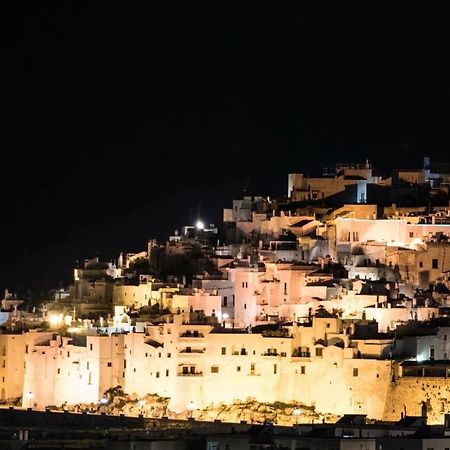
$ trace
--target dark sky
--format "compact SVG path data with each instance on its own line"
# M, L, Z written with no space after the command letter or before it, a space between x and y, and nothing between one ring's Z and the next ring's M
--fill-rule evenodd
M445 2L361 2L347 6L317 2L298 2L297 8L177 8L157 9L152 2L73 1L18 3L1 7L0 69L2 122L0 138L2 157L0 288L41 290L69 281L74 261L98 255L108 260L119 252L143 250L149 237L163 237L198 215L216 222L224 206L247 185L249 191L274 195L286 192L286 174L340 161L362 161L368 158L378 167L409 165L425 155L441 160L447 158L449 111L449 12Z

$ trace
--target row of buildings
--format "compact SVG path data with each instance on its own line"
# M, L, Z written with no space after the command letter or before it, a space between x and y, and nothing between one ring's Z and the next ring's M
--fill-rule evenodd
M309 177L289 176L289 198L275 201L265 197L244 197L225 210L221 226L189 226L160 244L151 239L145 252L120 255L117 261L101 262L96 258L75 269L72 287L54 292L54 300L35 312L24 313L11 304L1 317L5 328L0 337L2 364L0 368L1 398L4 402L21 396L23 406L42 408L53 405L99 402L109 389L118 386L140 398L151 392L170 399L169 410L181 411L189 405L199 408L251 397L264 402L289 402L314 408L317 412L335 414L362 414L377 420L398 420L401 415L426 415L431 423L441 423L449 411L450 385L447 380L450 373L449 272L450 204L397 206L367 203L368 197L334 207L326 202L342 189L337 181L342 178L368 184L390 184L373 174L369 164L340 166L334 177L324 176L322 185ZM405 188L433 190L435 199L446 189L446 173L440 175L426 168L426 160L421 177L412 178L400 173L390 183L406 183Z

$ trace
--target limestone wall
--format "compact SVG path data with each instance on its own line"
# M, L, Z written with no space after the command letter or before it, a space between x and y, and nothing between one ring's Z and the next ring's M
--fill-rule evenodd
M422 401L427 405L427 414L428 424L444 424L444 414L450 413L450 379L433 377L402 377L390 383L385 408L383 420L399 420L402 413L412 416L420 416L422 413Z

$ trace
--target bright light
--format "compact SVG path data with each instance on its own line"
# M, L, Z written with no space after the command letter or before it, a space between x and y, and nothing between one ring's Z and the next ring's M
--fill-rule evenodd
M62 321L62 314L51 314L48 316L48 320L51 326L56 327L60 325Z
M70 327L66 330L70 333L78 333L80 332L80 328L76 327Z
M204 223L200 220L199 219L196 223L196 225L195 225L197 229L202 230L204 229Z
M108 399L105 397L104 397L100 399L100 403L103 405L106 405L108 403Z
M302 410L298 408L294 409L292 413L294 416L298 416L302 414Z
M186 406L188 410L192 411L193 410L195 409L195 403L193 401L189 401Z
M223 313L222 316L223 320L227 320L229 317L230 316L226 313Z
M27 392L25 396L26 396L27 399L32 399L34 396L32 392L30 391L28 392Z
M145 404L146 403L144 399L143 401L142 399L137 402L139 406L143 407Z

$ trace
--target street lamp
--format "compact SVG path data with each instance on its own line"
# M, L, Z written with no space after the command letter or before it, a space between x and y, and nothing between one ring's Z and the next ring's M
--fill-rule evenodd
M28 391L25 396L29 401L29 408L33 407L32 406L32 402L34 397L34 394L30 391Z
M299 408L295 408L292 413L296 418L296 424L298 424L299 418L299 417L302 413L303 411Z
M188 402L186 406L189 412L188 413L188 417L191 418L192 418L193 414L193 410L194 410L196 406L194 402L192 400Z

